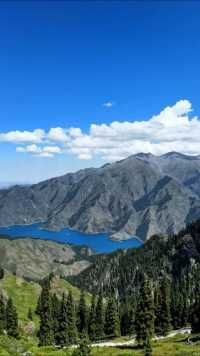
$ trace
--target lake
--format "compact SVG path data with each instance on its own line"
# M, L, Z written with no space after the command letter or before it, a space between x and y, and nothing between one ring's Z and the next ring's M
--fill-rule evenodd
M106 253L114 251L118 249L136 248L143 244L135 238L130 239L125 241L114 241L109 239L107 234L87 234L72 230L68 229L64 229L60 231L50 231L42 229L39 224L35 224L31 225L19 225L7 227L0 227L0 235L8 235L12 237L22 237L27 236L35 238L39 238L45 240L51 240L64 243L68 243L76 245L86 245L95 251L99 253Z

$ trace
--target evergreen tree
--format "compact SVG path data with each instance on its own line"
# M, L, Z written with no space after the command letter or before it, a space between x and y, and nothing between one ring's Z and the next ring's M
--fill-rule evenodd
M96 340L102 340L100 339L104 338L104 315L103 298L102 293L100 293L100 294L97 301L95 317L96 331Z
M75 349L72 355L73 356L90 356L91 354L91 348L89 344L89 342L87 334L84 332L83 332L80 337L79 345L78 345L77 349Z
M11 298L9 298L6 307L6 326L7 334L10 336L17 338L19 334L18 327L18 318L16 309Z
M111 337L116 337L120 335L120 326L119 315L117 306L116 301L114 297L110 297L107 304L105 316L105 325L104 329L106 336Z
M169 331L170 331L171 327L171 322L170 303L170 287L169 282L166 277L162 280L161 284L160 293L161 298L160 301L160 306L159 310L160 314L160 317L158 316L160 324L160 330L162 335L166 336Z
M2 335L3 334L6 327L6 312L4 299L2 294L0 294L0 335Z
M67 314L68 332L68 336L69 344L75 344L77 341L77 333L76 320L75 307L73 297L71 291L70 291L67 298Z
M59 320L58 332L56 340L57 344L61 346L65 346L69 344L68 329L67 309L67 301L66 296L63 292L63 295L60 310Z
M53 323L52 316L52 307L50 291L50 285L48 280L43 281L43 286L40 298L40 326L38 334L39 340L39 345L42 346L48 345L52 345L54 341Z
M96 298L94 294L93 294L91 303L89 316L88 325L88 333L91 341L94 341L96 338Z
M145 346L147 342L148 338L151 339L154 333L154 317L155 319L154 310L154 305L152 292L151 288L150 283L146 276L144 276L144 278L140 291L139 299L137 307L136 316L135 328L136 332L136 337L139 344L143 344Z
M79 333L87 332L87 308L85 300L85 295L83 289L81 292L79 304L78 308L77 319L77 325Z
M160 322L161 310L161 293L160 286L157 286L154 291L154 299L155 317L155 333L158 334L162 334L162 330Z
M198 294L197 293L195 302L192 308L191 317L191 321L192 333L199 333L200 331L200 295Z
M52 317L53 327L53 331L55 343L57 344L60 342L57 339L57 338L59 334L59 320L60 316L61 302L58 298L55 293L54 293L52 297L51 298Z
M33 318L32 312L31 308L29 308L28 312L28 316L27 314L29 320L31 320L32 322Z

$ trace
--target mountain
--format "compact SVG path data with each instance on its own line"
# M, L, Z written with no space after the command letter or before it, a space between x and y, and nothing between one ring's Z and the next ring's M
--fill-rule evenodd
M23 277L29 280L33 280L38 281L49 275L49 273L53 272L64 277L77 274L89 266L92 252L89 248L83 247L74 247L70 245L57 243L52 241L27 238L21 238L13 239L4 237L0 237L0 259L1 267L8 271L13 273L19 277Z
M131 156L126 159L98 168L92 168L79 171L75 173L71 173L30 186L14 186L8 189L0 189L0 225L28 224L40 222L48 229L57 230L67 227L87 233L107 232L114 239L125 239L135 235L144 240L148 239L152 234L171 234L176 233L190 222L196 220L200 215L200 156L188 156L175 152L171 152L161 156L141 153Z
M97 255L93 264L78 275L69 279L74 284L93 293L98 293L102 290L106 296L114 292L121 301L125 298L132 298L138 293L141 283L143 274L145 274L153 281L154 285L158 284L161 279L166 275L171 281L174 290L177 289L182 293L192 300L199 289L200 279L200 219L197 222L190 224L187 228L176 235L168 237L158 236L153 236L141 247L137 249L120 250L111 254L103 255Z

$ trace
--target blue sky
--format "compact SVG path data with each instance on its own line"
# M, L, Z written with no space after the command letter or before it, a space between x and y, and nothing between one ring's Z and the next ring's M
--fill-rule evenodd
M72 1L26 1L0 2L0 163L1 167L0 182L34 182L70 171L90 166L96 166L143 150L158 154L173 149L182 150L186 153L196 154L200 153L198 141L193 145L200 124L194 117L200 113L200 20L200 2L196 1L135 1ZM26 136L38 129L42 130L38 137L38 131L26 140ZM176 136L181 132L185 132L177 141ZM56 131L49 133L52 128L61 128ZM151 118L156 115L156 123ZM67 131L74 127L77 131ZM187 146L181 144L188 140ZM170 121L170 130L166 131Z

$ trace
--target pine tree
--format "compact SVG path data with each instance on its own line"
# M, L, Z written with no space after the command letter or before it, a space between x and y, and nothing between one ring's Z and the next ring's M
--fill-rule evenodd
M120 309L120 323L121 335L124 336L129 334L130 330L130 313L129 306L127 302L123 303L125 304L121 304Z
M77 349L75 349L72 355L73 356L90 356L91 354L91 348L89 344L89 342L87 334L84 332L83 332L80 337L79 345L78 345Z
M77 341L77 331L76 320L75 307L73 297L71 291L70 291L67 298L67 314L68 332L68 338L69 344L75 344Z
M155 319L154 310L154 305L152 292L151 288L150 283L146 276L144 276L144 278L140 291L139 299L137 307L136 316L135 328L136 330L136 337L139 344L143 344L145 346L147 342L148 338L151 339L154 333L154 317Z
M94 294L93 294L91 303L89 316L88 325L88 334L91 341L94 341L96 338L96 306L96 298Z
M52 345L54 341L53 323L52 314L52 305L51 301L50 288L49 282L50 281L46 280L43 282L43 286L40 298L40 326L38 334L39 340L39 345L41 346Z
M78 308L77 321L77 325L79 333L87 332L87 308L85 300L85 295L83 289L81 292L79 304Z
M2 294L0 294L0 335L2 335L3 334L6 327L6 312L4 299Z
M196 294L196 299L194 304L192 308L191 317L191 321L192 333L199 333L200 331L200 295L198 294Z
M58 298L55 293L54 293L52 297L51 298L52 317L53 327L53 331L55 343L57 344L60 342L57 339L59 335L59 320L60 316L61 302Z
M67 301L66 296L63 292L63 295L61 305L59 318L59 322L57 338L56 340L58 345L63 346L65 346L69 344L68 329L67 309Z
M18 318L16 309L11 298L9 298L6 307L6 326L7 334L10 336L17 338L19 334L18 327Z
M171 328L171 322L170 303L170 287L169 282L166 277L162 280L161 284L160 293L161 298L160 301L160 317L158 316L159 317L160 327L161 334L165 337L170 330Z
M118 310L115 298L114 297L110 297L107 304L105 316L105 325L104 329L106 336L111 337L116 337L120 335L120 323Z
M104 338L104 315L103 298L102 293L100 293L100 294L97 301L95 317L96 331L96 340L100 340Z

